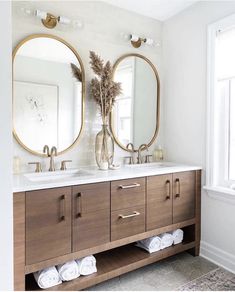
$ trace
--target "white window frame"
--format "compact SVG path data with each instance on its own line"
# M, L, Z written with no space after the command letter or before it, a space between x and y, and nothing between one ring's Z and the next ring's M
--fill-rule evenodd
M127 65L121 66L119 69L119 71L124 70L129 68L133 69L132 79L132 83L131 96L124 96L123 94L118 97L117 100L131 100L131 111L129 116L124 116L123 119L129 119L133 121L131 121L130 130L130 141L133 141L133 137L134 133L133 134L134 124L133 115L134 109L134 105L135 99L134 101L135 96L134 92L135 84L135 72L136 64L134 59L131 65L132 66ZM116 115L115 118L116 119L115 122L116 128L118 124L118 115ZM117 103L117 111L119 111L118 106L119 108L118 101ZM118 133L118 129L116 129L117 134Z
M204 187L208 192L209 195L223 200L235 203L235 190L227 187L215 185L215 149L214 145L215 129L215 86L217 81L215 74L215 60L216 40L216 36L218 31L222 31L227 29L230 27L234 27L235 23L235 14L234 14L216 22L212 24L208 25L207 36L207 129L206 164L206 186Z

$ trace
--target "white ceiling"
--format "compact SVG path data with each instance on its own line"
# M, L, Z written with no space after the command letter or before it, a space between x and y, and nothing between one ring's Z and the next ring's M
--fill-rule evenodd
M146 16L162 21L163 21L171 17L176 14L185 9L199 0L102 0L105 2L124 9Z

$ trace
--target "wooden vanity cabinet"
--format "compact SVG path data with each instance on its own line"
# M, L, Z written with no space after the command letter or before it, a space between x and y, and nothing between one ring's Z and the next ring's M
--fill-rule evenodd
M146 224L147 230L151 230L172 224L172 174L168 174L162 175L157 176L147 177L147 202L146 211L147 215Z
M110 240L110 183L98 183L94 184L90 184L86 185L76 186L72 188L72 202L73 207L72 218L72 248L73 252L85 249L109 242Z
M188 172L183 172L175 173L172 175L173 183L173 223L176 223L184 221L195 217L195 213L196 191L196 172L194 171L186 171Z
M96 183L35 191L14 194L14 248L15 290L32 290L34 279L32 273L42 269L93 254L96 256L98 272L90 277L80 277L73 281L65 282L48 290L73 290L78 291L146 265L160 260L183 251L188 251L195 255L199 255L200 245L200 205L201 183L201 170L196 170L145 177L126 179L116 181ZM150 255L142 250L135 247L135 242L166 232L170 232L179 228L184 229L184 239L182 243L157 252Z
M41 261L57 257L66 254L71 253L71 187L66 187L64 188L58 188L26 192L26 208L25 206L26 214L26 265L37 263Z

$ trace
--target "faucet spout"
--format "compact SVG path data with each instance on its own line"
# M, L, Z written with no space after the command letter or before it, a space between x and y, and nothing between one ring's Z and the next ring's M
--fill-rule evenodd
M129 164L134 164L134 152L135 152L133 143L129 142L131 143L129 143L126 145L126 149L130 150L131 154L132 153L130 157L128 157L129 159Z
M45 145L43 149L43 153L47 155L49 158L50 154L49 147L48 145Z
M50 164L49 171L55 171L55 169L54 156L57 156L57 149L54 145L51 149L50 154Z
M133 143L128 143L126 146L127 149L132 151L133 153L134 151L134 147Z
M50 164L49 171L55 171L54 156L57 156L57 149L54 145L51 149L52 150L50 150L48 145L45 145L43 149L43 153L47 155L48 158L49 156L50 160Z
M143 163L143 159L141 153L141 151L146 149L148 152L148 145L146 144L141 144L138 149L138 162L136 163L141 164Z

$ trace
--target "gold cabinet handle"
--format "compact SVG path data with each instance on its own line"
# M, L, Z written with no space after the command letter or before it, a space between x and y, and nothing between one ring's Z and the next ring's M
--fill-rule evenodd
M166 200L169 200L171 198L170 195L171 191L170 193L171 188L171 184L170 180L167 180L166 183L167 186L168 184L168 188L166 189L168 189L167 193Z
M138 183L132 183L134 184L126 185L119 185L118 188L122 189L126 189L140 187L140 184Z
M180 180L178 177L175 181L177 188L177 190L175 196L177 198L181 197L180 196Z
M79 193L77 195L77 207L76 218L78 218L82 217L82 195L83 194Z
M119 218L124 219L138 216L140 215L140 213L136 211L134 211L133 214L125 215L120 214L119 217Z
M65 195L62 195L60 199L61 205L61 212L60 221L65 221L66 204L66 200Z

